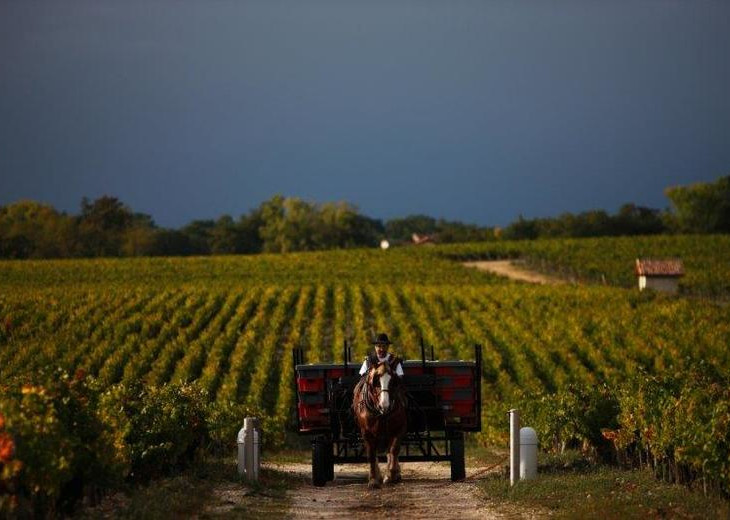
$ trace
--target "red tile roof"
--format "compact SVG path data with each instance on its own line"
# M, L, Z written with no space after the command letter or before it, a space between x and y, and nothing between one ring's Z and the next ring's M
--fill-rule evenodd
M677 258L673 259L636 259L636 266L635 270L637 276L682 276L685 274L682 260Z

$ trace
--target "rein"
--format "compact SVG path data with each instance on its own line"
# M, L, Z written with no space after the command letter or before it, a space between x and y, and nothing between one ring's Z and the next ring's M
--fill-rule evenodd
M376 396L376 387L367 382L367 378L365 375L356 386L356 395L360 395L360 401L357 405L361 410L364 406L371 415L385 415L389 412L383 413L379 406Z

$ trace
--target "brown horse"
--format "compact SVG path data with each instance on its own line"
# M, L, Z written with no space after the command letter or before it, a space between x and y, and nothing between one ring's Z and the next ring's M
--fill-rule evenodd
M407 429L406 398L404 388L400 379L386 361L371 367L363 376L354 389L353 402L353 412L360 430L370 467L368 488L379 488L383 482L377 458L378 448L385 448L387 452L387 472L385 483L397 483L402 479L398 458L401 440Z

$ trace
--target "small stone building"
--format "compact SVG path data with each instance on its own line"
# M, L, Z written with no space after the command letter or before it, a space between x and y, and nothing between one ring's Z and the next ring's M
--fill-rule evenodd
M682 259L636 259L636 274L638 278L639 288L641 290L648 288L672 294L676 294L678 290L678 282L680 277L684 276L684 269Z
M429 235L420 235L416 233L412 233L412 243L415 245L420 245L434 242L433 236Z

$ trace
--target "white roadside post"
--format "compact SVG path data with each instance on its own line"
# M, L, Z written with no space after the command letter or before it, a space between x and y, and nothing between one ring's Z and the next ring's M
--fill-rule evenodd
M238 474L250 481L258 481L260 458L259 454L260 444L259 446L260 433L258 429L258 419L254 417L245 417L243 428L239 431L237 440L238 450Z
M523 426L520 430L520 479L534 479L537 475L537 453L538 441L536 431L532 428Z
M237 456L237 469L239 476L243 476L245 473L245 428L242 427L239 431L237 437L237 447L238 451Z
M520 430L519 409L512 409L509 411L510 419L510 484L515 485L518 481L520 477Z

